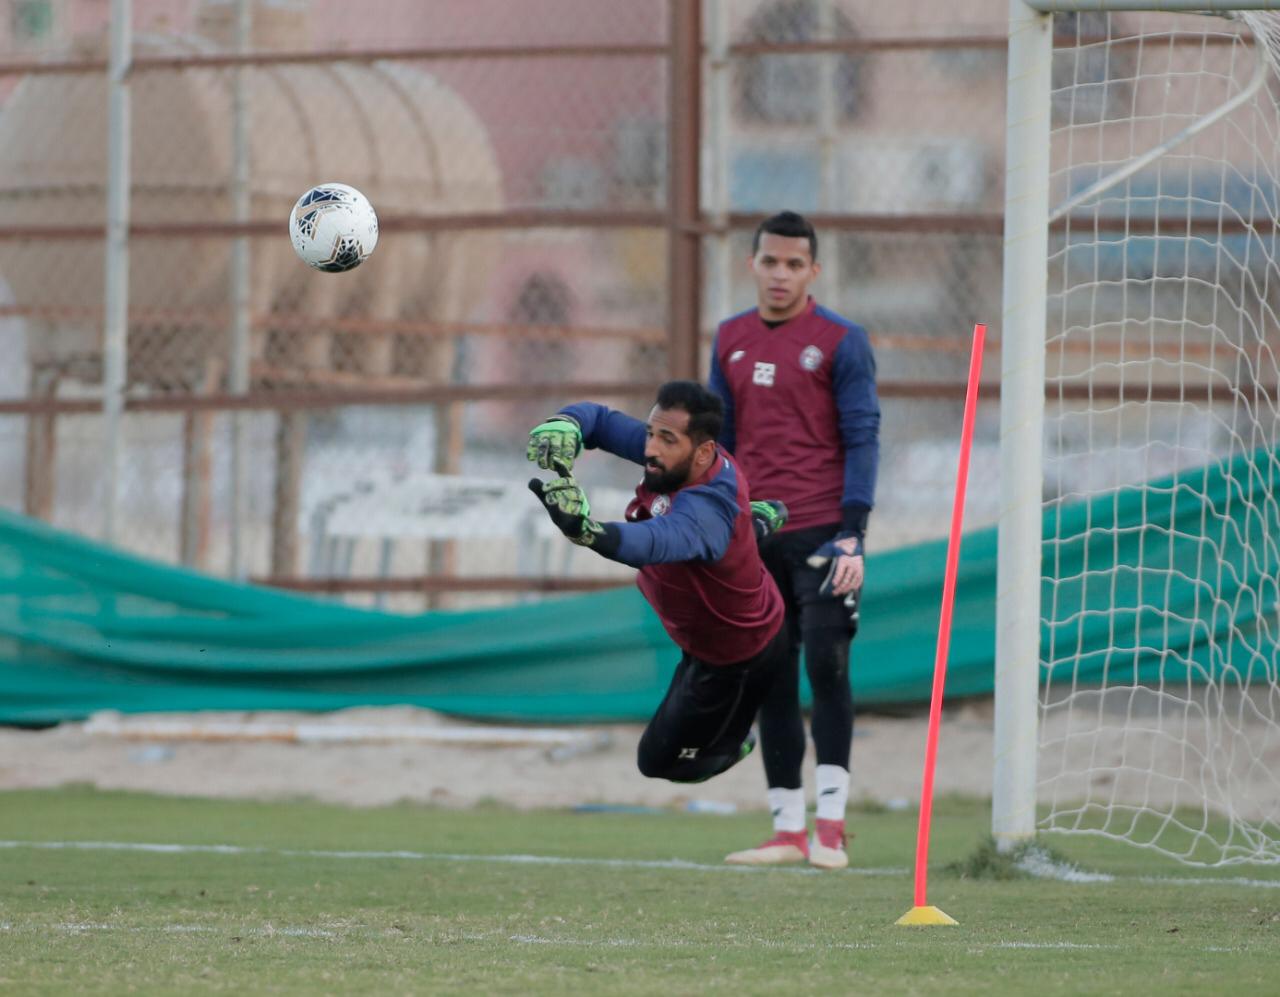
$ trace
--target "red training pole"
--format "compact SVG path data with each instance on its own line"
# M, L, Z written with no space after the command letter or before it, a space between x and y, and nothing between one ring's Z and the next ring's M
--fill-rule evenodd
M986 326L975 324L963 420L958 469L947 554L925 756L916 854L914 903L918 909L927 905L927 862L936 757L954 598L969 461L973 432Z

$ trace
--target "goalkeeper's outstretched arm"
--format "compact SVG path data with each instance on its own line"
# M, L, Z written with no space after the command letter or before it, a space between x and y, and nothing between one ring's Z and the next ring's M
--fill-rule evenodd
M608 558L633 567L695 560L714 561L723 557L730 543L738 510L736 502L726 498L713 484L681 490L667 515L637 522L600 522L592 517L589 501L583 489L569 474L546 482L536 478L529 481L530 490L539 497L555 525L573 542L590 548Z
M637 464L643 465L646 436L645 422L627 414L596 403L580 402L565 407L560 414L574 420L580 428L582 443L586 449L600 449Z

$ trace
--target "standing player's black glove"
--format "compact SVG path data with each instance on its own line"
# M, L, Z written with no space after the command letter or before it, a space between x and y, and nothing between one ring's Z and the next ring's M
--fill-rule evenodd
M864 554L862 537L854 533L841 531L831 540L817 548L807 559L807 563L814 568L828 567L827 573L819 589L819 596L843 596L843 601L855 632L858 624L860 599L864 574L863 559Z
M560 413L535 427L530 432L526 455L527 459L534 462L543 469L554 470L563 475L568 475L576 458L580 455L583 447L580 426L572 417Z

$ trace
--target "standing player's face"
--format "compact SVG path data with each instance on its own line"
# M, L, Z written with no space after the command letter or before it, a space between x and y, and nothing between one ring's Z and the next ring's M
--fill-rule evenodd
M819 275L820 267L812 258L808 238L783 236L763 232L756 252L749 262L749 270L757 288L757 298L760 314L768 321L783 321L800 313L806 307L809 284Z
M646 429L644 486L657 493L670 493L687 483L691 476L697 448L688 434L689 413L680 409L662 409L655 405L651 411Z

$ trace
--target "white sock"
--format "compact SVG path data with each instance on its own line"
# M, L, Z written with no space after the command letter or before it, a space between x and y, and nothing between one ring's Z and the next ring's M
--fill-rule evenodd
M774 831L802 832L806 830L804 789L768 788L767 793L768 803L773 816Z
M817 765L816 770L816 781L817 795L816 814L817 818L827 820L844 820L850 782L850 772L844 768L834 765Z

